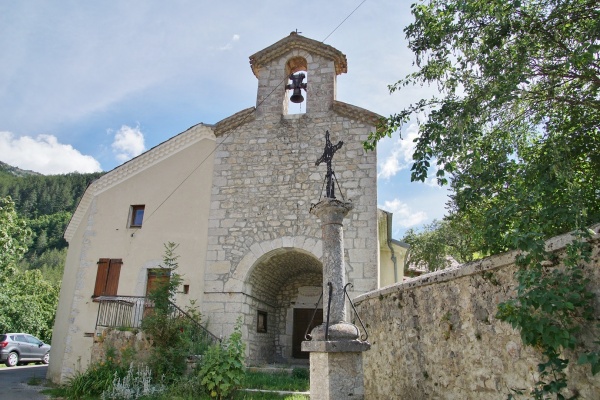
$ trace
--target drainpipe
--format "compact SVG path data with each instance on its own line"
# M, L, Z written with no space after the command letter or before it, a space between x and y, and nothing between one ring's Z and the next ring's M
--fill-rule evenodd
M387 239L386 237L387 244L390 249L392 254L391 259L393 261L394 267L394 280L396 284L398 282L397 259L392 244L392 220L393 214L388 212L386 212L387 234Z

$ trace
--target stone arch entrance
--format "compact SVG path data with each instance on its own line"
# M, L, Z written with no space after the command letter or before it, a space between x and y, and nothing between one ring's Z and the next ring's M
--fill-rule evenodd
M307 313L311 315L320 296L323 278L322 263L316 256L301 248L279 248L266 253L255 262L246 281L249 298L248 333L248 364L252 365L277 362L289 362L296 358L304 358L295 349L299 345L307 326Z

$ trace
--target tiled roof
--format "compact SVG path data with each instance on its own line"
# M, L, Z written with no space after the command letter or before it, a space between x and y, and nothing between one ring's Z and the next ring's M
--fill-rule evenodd
M333 59L335 63L335 71L337 75L347 72L347 60L345 55L338 50L321 42L298 35L296 32L291 32L289 36L266 48L250 56L250 63L254 74L258 78L259 69L273 60L294 49L301 49L311 53L320 55L327 58Z
M236 128L242 125L255 119L254 110L255 112L255 107L250 107L234 114L218 122L215 126L215 135L218 137L222 135L226 132Z

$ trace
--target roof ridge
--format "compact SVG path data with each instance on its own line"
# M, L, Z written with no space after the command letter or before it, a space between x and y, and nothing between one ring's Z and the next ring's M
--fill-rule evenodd
M284 38L262 50L250 56L250 62L253 73L258 79L259 69L272 60L294 49L300 49L321 55L334 60L336 75L343 73L347 73L347 61L346 57L343 53L331 46L315 40L299 35L295 32L291 32L290 35Z

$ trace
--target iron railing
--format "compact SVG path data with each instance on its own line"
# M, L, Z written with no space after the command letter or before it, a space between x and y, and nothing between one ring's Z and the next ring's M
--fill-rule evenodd
M136 329L140 328L145 310L153 307L152 303L148 298L140 296L99 296L93 300L99 304L96 324L96 328L100 327L119 328L127 328Z
M139 296L99 296L93 300L99 304L96 325L96 330L100 327L122 329L142 329L142 322L144 318L152 314L154 309L154 302L147 297ZM191 343L191 354L202 354L207 347L212 344L220 343L222 340L210 332L195 319L186 312L173 303L169 301L168 310L170 319L181 321L180 330L182 335L186 335Z

